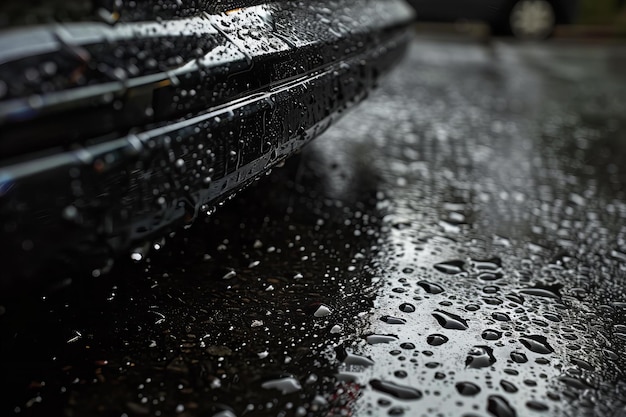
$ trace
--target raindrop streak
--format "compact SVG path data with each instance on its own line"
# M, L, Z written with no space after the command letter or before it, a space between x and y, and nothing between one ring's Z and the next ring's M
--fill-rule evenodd
M392 316L385 315L380 318L380 320L386 323L391 324L404 324L407 322L404 319Z
M436 319L441 326L447 329L462 330L468 330L468 325L466 321L458 315L440 310L436 310L432 314Z
M445 344L450 339L444 335L438 334L433 334L428 336L427 337L427 343L432 346L439 346Z
M488 404L487 409L490 413L496 417L516 417L517 415L515 410L511 406L503 397L497 395L493 395L488 397Z
M461 274L467 272L463 269L464 265L464 262L459 260L450 261L439 263L434 265L434 268L439 271L446 274L453 275Z
M422 280L417 283L418 285L424 289L427 293L432 294L439 294L445 291L444 290L440 285L426 281Z
M471 382L460 382L455 385L455 386L460 395L465 396L474 396L478 394L481 390L479 386Z
M414 388L397 384L387 381L374 379L370 381L370 384L374 390L388 394L394 397L399 399L412 400L419 400L422 396L422 392Z
M520 338L520 342L528 349L533 352L541 354L546 354L553 353L554 349L548 344L545 336L535 335L524 335Z
M488 367L494 364L497 361L493 355L493 349L487 346L474 346L468 353L466 360L466 367L476 369Z

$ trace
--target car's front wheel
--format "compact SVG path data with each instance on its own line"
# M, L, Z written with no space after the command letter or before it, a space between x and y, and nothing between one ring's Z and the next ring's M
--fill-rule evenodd
M553 33L556 22L556 13L552 4L546 0L520 0L515 3L511 9L508 18L509 27L513 35L520 39L529 40L538 40L547 38Z

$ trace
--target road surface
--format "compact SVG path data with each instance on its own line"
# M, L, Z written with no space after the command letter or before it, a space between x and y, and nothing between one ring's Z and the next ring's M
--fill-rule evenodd
M138 253L118 262L109 275L69 276L52 290L18 298L3 295L0 310L1 341L4 415L201 416L513 416L626 416L626 163L626 47L606 44L547 43L539 45L416 38L405 61L364 104L350 113L294 159L184 231L155 243L147 258Z

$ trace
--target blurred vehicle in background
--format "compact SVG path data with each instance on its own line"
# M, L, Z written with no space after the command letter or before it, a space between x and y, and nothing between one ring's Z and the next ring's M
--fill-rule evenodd
M410 0L410 2L417 11L419 21L447 22L466 21L481 21L487 23L494 33L513 35L518 38L528 40L535 40L548 38L553 32L557 24L567 24L572 23L577 12L579 0Z

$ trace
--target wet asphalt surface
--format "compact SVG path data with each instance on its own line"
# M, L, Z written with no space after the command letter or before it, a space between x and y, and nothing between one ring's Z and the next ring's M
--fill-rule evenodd
M558 43L523 45L499 41L488 44L460 40L415 40L404 63L361 105L285 165L177 235L155 243L147 259L119 261L109 276L53 277L63 283L50 290L20 297L3 296L0 310L2 415L71 416L313 416L444 415L449 416L626 415L626 293L626 46Z

